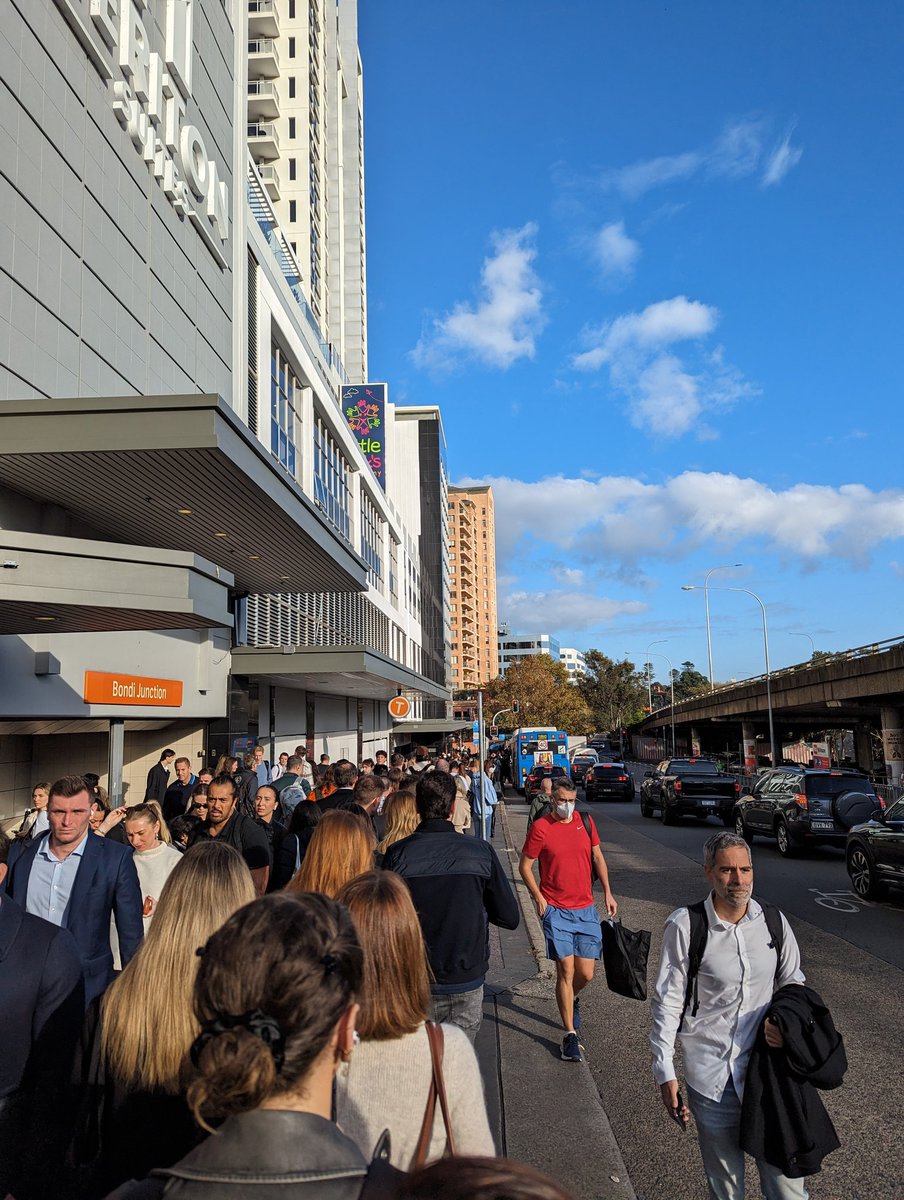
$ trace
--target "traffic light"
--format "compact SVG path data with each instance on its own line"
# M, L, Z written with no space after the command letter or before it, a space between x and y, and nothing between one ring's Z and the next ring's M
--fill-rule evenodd
M497 736L499 731L497 725L491 725L489 728L489 732L490 736L495 737Z
M515 700L512 703L511 710L513 714L517 715L520 710L520 705L519 701Z

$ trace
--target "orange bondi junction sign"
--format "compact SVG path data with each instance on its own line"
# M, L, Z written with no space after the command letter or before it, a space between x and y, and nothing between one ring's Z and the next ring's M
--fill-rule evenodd
M178 707L182 705L183 681L134 676L126 674L85 671L84 697L85 703L102 704L146 706Z

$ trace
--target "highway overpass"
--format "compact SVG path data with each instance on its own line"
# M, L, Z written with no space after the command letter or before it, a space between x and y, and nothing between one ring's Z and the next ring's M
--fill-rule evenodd
M767 680L766 675L716 687L714 691L675 704L674 723L679 746L699 742L702 752L735 748L758 739L760 756L768 753L770 693L778 761L781 761L781 744L819 730L853 730L858 765L871 772L875 767L872 732L881 732L888 782L899 783L904 772L904 637L868 645L772 672ZM667 704L634 727L634 733L660 736L669 744L673 710Z

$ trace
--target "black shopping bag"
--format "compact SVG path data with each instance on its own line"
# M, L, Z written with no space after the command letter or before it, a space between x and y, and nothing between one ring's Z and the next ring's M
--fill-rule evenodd
M611 991L629 998L645 1000L647 993L646 975L651 936L649 931L632 931L616 920L609 918L601 922L602 936L602 954L607 984Z

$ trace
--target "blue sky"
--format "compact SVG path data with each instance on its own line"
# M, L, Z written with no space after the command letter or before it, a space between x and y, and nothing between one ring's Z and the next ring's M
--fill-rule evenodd
M904 576L904 493L901 489L902 164L900 127L904 6L890 1L793 0L765 5L595 0L359 0L360 44L364 67L371 378L388 380L393 400L442 405L453 481L491 481L496 495L500 615L520 631L549 630L566 643L641 660L650 640L674 661L707 664L702 595L679 591L718 564L744 563L710 583L753 589L767 604L773 667L809 657L808 634L820 649L839 649L904 634L899 602ZM715 591L711 598L716 678L740 677L762 671L762 623L753 599Z

